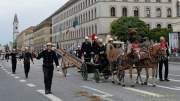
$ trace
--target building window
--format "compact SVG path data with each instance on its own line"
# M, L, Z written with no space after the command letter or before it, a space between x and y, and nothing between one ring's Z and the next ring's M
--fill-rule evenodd
M151 17L151 12L150 8L146 8L146 17Z
M97 17L96 12L96 7L94 10L95 19Z
M139 0L134 0L134 2L139 2Z
M157 28L161 28L161 24L157 24Z
M129 0L122 0L123 2L127 2Z
M91 11L91 19L95 19L93 18L94 14L92 13L94 13L92 9Z
M157 15L157 17L161 17L161 9L159 8L156 9Z
M169 3L173 1L172 0L168 0Z
M180 8L179 1L177 1L176 7L177 5L176 9L177 7L177 17L179 17L180 15Z
M168 24L168 29L172 29L172 25L170 24Z
M95 27L95 34L99 34L97 32L97 25L96 23L94 29Z
M122 16L127 16L127 8L125 6L122 10Z
M160 3L162 1L160 0L156 0L157 3Z
M134 16L137 17L139 16L139 11L138 7L135 7L134 10Z
M149 0L145 0L145 2L149 3L151 1Z
M167 11L167 17L171 17L172 15L172 13L171 8L168 8Z
M115 7L111 7L110 11L111 15L111 17L115 17L116 15L116 11Z

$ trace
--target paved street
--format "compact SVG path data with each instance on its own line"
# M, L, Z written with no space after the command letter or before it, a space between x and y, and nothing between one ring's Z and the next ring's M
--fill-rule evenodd
M18 62L17 71L15 75L11 75L11 66L10 62L2 61L0 61L0 81L1 79L0 86L0 101L180 101L180 68L180 64L170 64L170 82L160 82L158 81L157 87L156 87L137 85L133 88L129 87L129 84L127 80L127 86L123 88L123 87L117 85L113 85L110 80L106 81L102 81L102 82L97 84L92 78L94 78L90 76L88 81L83 81L81 76L77 71L76 69L69 69L67 78L63 77L62 73L55 70L54 75L52 89L53 94L51 95L45 95L43 89L44 91L43 77L42 68L41 66L42 62L40 61L35 61L35 64L32 64L29 76L29 79L25 79L23 66L22 62Z

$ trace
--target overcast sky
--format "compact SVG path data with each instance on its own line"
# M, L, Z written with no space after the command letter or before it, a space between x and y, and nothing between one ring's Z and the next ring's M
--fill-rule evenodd
M36 25L45 19L59 8L66 2L69 0L0 0L0 44L5 44L12 40L12 35L13 29L12 31L13 25L12 25L15 12L16 13L17 13L19 21L19 31L21 31L30 26Z

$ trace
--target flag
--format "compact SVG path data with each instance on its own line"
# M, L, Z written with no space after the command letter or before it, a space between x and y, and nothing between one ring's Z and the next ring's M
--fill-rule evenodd
M75 29L78 24L78 19L79 18L75 17L73 22L73 26Z

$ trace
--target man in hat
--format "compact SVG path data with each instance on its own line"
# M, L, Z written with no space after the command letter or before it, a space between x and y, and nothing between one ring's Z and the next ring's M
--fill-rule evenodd
M80 59L81 59L82 55L81 47L78 45L76 52L76 56Z
M17 57L18 53L17 54L16 49L13 49L10 55L11 56L12 68L12 73L15 74L16 72L17 61Z
M34 65L33 59L32 56L32 55L29 51L28 47L25 47L25 50L23 54L22 53L22 57L24 61L24 71L26 79L28 78L29 71L30 69L30 59Z
M38 59L44 58L43 59L43 70L44 76L45 90L45 94L49 94L53 93L51 91L51 89L53 74L54 67L53 64L54 61L58 69L59 67L59 65L58 58L55 51L52 50L52 43L47 43L47 49L46 49L39 54L37 58Z
M90 62L91 60L92 44L91 46L91 43L89 42L89 38L87 37L85 37L85 42L82 43L82 45L81 50L84 56L84 61L86 62Z
M169 54L168 49L168 44L163 36L161 37L160 38L160 44L161 54L161 58L159 64L159 77L160 81L164 81L165 79L165 81L169 81L168 76L169 69L168 62L168 58ZM164 80L163 80L162 75L162 71L163 65L164 63L165 71L164 76Z
M96 63L103 65L100 67L104 68L107 67L108 63L108 61L106 55L106 48L104 44L103 43L103 39L99 39L98 41L98 45L97 52L95 55L96 59L95 57L96 61Z

